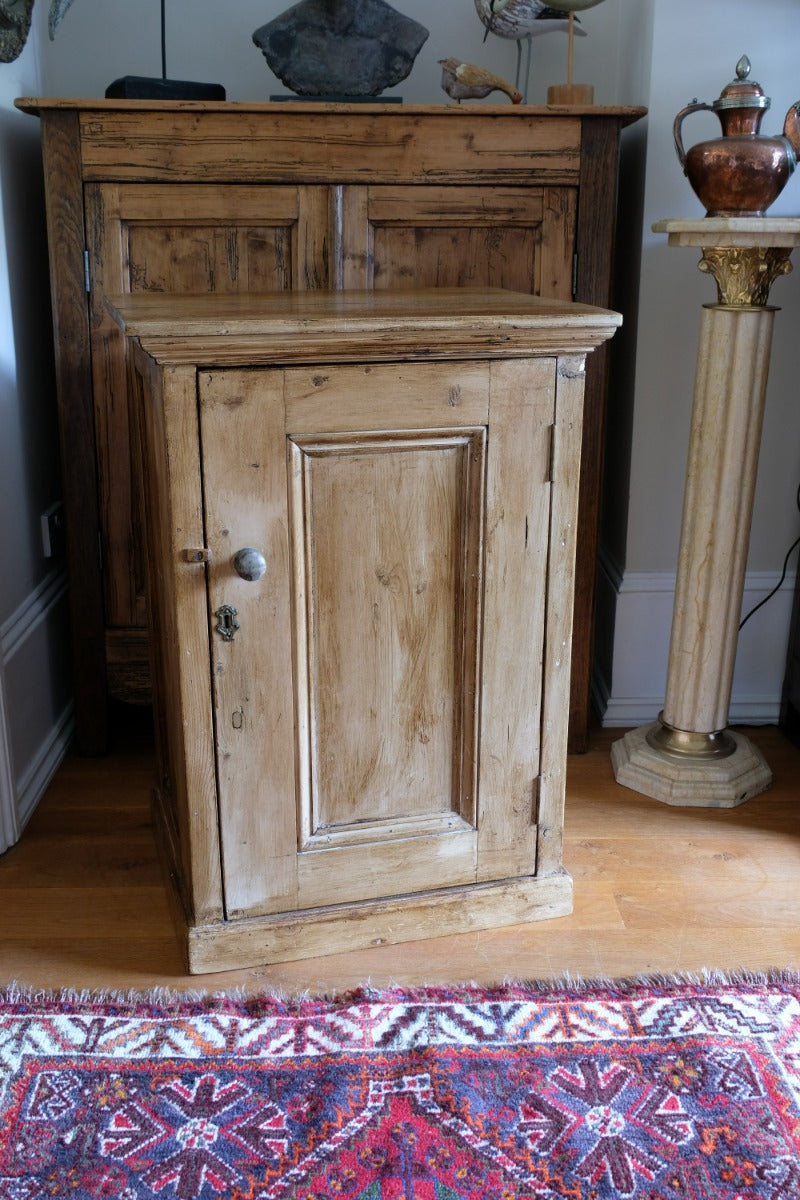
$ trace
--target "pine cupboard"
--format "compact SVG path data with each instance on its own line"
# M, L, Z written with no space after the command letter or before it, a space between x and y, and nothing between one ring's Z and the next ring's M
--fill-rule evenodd
M620 319L616 313L485 288L186 296L130 295L111 299L108 313L132 343L137 440L141 446L145 538L159 767L159 825L182 899L189 970L215 971L560 915L571 911L571 881L561 862L578 481L586 355L612 335Z
M135 702L150 697L141 531L138 524L140 473L130 427L125 340L107 312L105 296L124 293L236 293L423 286L502 287L560 299L610 305L619 134L643 109L465 106L336 105L25 99L17 105L41 119L73 620L77 739L84 753L103 752L107 736L107 695ZM585 749L589 701L597 532L607 371L603 348L590 361L586 390L571 711L571 748Z

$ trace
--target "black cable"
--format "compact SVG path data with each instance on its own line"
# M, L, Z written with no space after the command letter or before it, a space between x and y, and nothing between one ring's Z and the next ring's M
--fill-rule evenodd
M162 79L167 80L166 52L166 34L165 11L165 0L161 0L161 46L162 68Z
M783 565L782 573L779 581L771 591L749 611L741 621L738 628L740 631L748 620L779 591L785 580L791 555L800 543L800 536L792 544L786 554ZM800 511L800 484L796 494L796 505Z

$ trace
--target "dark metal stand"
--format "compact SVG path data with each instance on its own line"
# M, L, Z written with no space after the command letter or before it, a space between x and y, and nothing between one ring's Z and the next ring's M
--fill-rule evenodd
M225 100L226 94L224 87L218 84L168 79L166 64L166 37L165 0L161 0L161 48L162 70L161 78L153 78L137 76L124 76L112 82L105 91L105 97L110 98L174 100L184 99L193 100Z

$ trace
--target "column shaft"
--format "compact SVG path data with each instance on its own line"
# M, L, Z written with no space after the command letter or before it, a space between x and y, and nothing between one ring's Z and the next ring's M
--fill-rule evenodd
M707 306L702 314L667 680L663 718L668 725L680 730L710 733L723 730L727 724L760 445L774 314L774 308Z

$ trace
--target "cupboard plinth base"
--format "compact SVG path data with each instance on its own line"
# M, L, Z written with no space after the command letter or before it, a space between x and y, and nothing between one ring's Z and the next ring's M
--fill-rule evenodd
M195 975L305 959L423 939L514 925L569 915L572 911L572 878L562 870L550 877L528 877L389 898L374 901L189 927L186 942L189 971Z
M680 756L658 749L647 741L647 734L658 729L659 722L629 732L612 746L611 756L616 780L619 784L672 806L723 808L735 807L767 789L772 782L772 774L760 751L742 734L728 730L728 735L737 745L732 754L720 758Z

